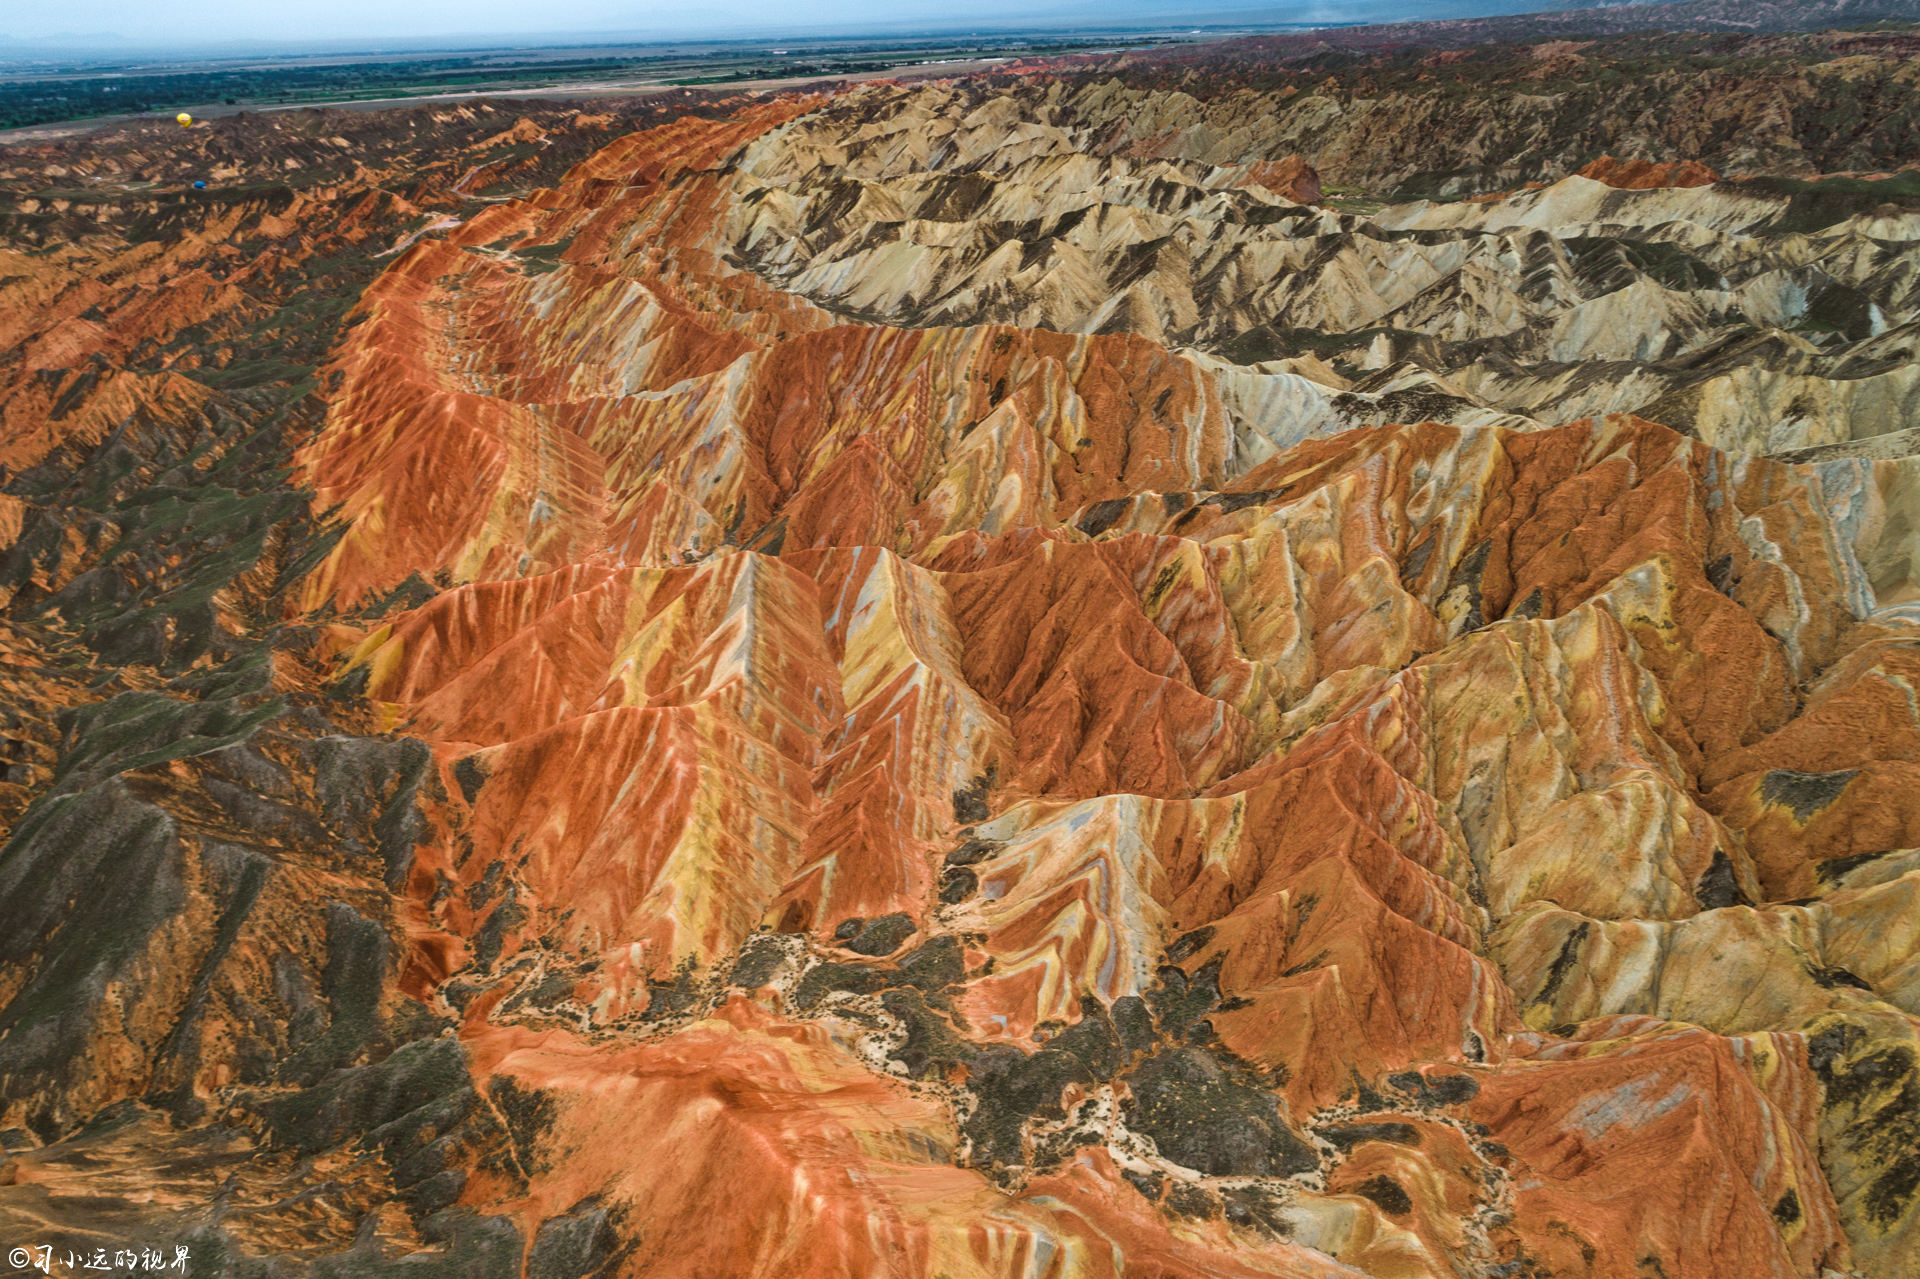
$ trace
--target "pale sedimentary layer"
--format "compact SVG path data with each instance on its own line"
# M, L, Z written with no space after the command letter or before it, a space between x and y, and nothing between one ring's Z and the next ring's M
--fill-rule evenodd
M727 229L734 255L813 300L874 320L927 325L1002 322L1079 333L1126 331L1251 362L1294 355L1338 362L1317 376L1338 391L1397 395L1398 414L1467 424L1500 412L1551 424L1599 413L1639 412L1732 451L1765 453L1869 439L1910 428L1920 413L1913 349L1920 310L1920 214L1864 213L1810 231L1793 229L1791 201L1726 185L1621 190L1582 175L1489 202L1399 204L1365 215L1309 205L1296 187L1259 181L1260 164L1285 154L1280 138L1196 131L1140 140L1127 93L981 95L966 89L870 87L757 141L740 160L741 202Z

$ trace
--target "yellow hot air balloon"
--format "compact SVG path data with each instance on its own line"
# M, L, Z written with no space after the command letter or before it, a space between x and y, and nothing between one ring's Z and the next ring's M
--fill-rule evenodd
M192 118L189 113L184 112L177 114L176 119L182 128L189 128L192 124Z

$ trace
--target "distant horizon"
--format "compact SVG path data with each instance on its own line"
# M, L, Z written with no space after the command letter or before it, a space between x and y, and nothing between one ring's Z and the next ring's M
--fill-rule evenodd
M1445 0L1424 4L1400 0L1242 4L1229 0L1198 10L1171 6L1164 0L1063 0L1032 7L991 0L964 14L937 0L819 0L787 8L775 19L764 4L717 0L692 13L686 7L626 4L613 0L563 0L538 8L542 24L527 23L528 7L497 0L296 0L270 5L230 0L210 0L190 10L129 10L122 0L70 0L37 22L14 19L0 34L0 61L161 56L324 56L360 53L437 52L775 40L930 38L1137 31L1336 27L1517 13L1583 6L1548 0Z

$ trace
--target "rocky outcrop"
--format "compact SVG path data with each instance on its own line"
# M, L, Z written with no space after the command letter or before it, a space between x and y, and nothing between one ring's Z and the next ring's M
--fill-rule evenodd
M1694 159L1659 163L1643 160L1620 160L1606 154L1582 168L1577 176L1597 180L1617 189L1642 190L1663 187L1693 187L1710 186L1720 181L1720 175Z

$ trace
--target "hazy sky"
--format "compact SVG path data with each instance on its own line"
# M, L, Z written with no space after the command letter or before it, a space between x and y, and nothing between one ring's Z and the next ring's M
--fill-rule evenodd
M1388 20L1418 14L1522 8L1511 0L1474 4L1467 0L1367 0L1253 4L1250 0L1048 0L849 0L702 0L668 4L657 0L187 0L181 3L138 3L133 0L0 0L0 39L31 40L109 34L146 44L242 40L352 42L400 37L511 34L547 36L593 33L656 34L663 38L852 28L909 23L947 29L976 22L994 27L1156 21L1246 20L1331 22Z

